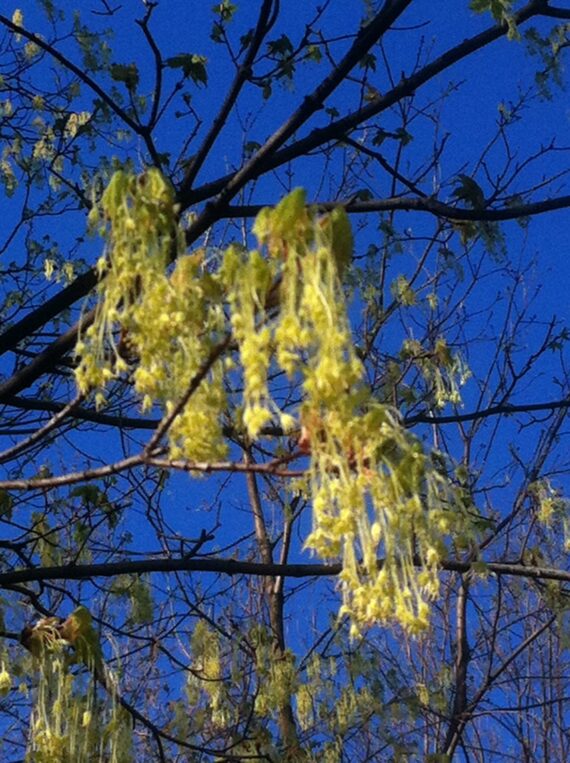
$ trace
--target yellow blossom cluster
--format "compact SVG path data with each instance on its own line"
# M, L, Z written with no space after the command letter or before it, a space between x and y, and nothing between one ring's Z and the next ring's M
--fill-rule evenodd
M191 641L192 655L194 670L188 673L186 692L190 702L194 707L198 702L202 691L206 694L212 720L215 724L226 725L232 722L231 706L228 700L227 682L224 678L222 667L222 653L218 633L207 625L205 621L199 620L194 629Z
M313 528L305 545L325 558L342 557L343 612L350 616L354 631L373 622L395 621L414 634L427 626L430 600L438 594L438 567L445 553L445 539L453 532L463 529L463 513L454 507L453 491L414 437L405 431L395 410L373 399L352 341L341 277L352 256L352 233L346 212L340 207L326 215L308 207L303 190L295 190L276 207L262 210L253 227L260 248L252 250L230 245L217 272L210 272L204 265L202 251L184 255L185 244L178 221L173 189L156 169L137 177L117 172L91 216L107 239L107 249L97 268L106 276L99 288L100 300L95 321L78 343L80 389L100 388L129 369L146 410L158 403L168 415L176 409L196 374L230 328L241 359L239 367L228 374L227 357L216 360L175 419L169 432L171 456L213 461L226 454L220 421L227 404L225 387L243 384L243 424L250 439L258 438L267 424L277 418L285 431L301 431L300 444L310 459L307 484L313 504ZM282 410L274 397L273 376L281 373L302 395L294 416ZM436 346L433 368L443 367L451 377L456 366L443 340ZM176 266L170 271L169 263L176 257Z
M352 385L361 375L361 366L354 354L340 282L339 273L350 258L352 251L352 237L346 213L341 208L321 218L307 206L304 192L298 188L273 209L266 208L259 214L253 229L261 247L267 247L268 257L263 257L259 251L247 252L231 247L224 260L223 277L232 311L232 329L239 344L244 380L244 422L251 438L257 437L263 426L277 414L285 431L296 424L291 416L280 411L269 392L268 375L272 362L291 379L300 378L311 411L320 405L331 406L341 404Z
M233 275L230 287L234 332L239 342L245 383L245 422L253 438L277 408L270 395L267 374L272 362L303 388L303 400L299 409L299 422L310 458L309 492L313 503L313 530L305 544L324 558L342 557L343 612L351 617L354 633L363 625L394 620L414 634L428 626L429 600L438 595L438 566L445 553L445 537L463 524L462 514L452 509L453 496L446 480L437 472L418 441L405 431L395 411L372 400L364 381L364 372L352 341L340 277L353 249L348 218L342 209L321 217L307 206L303 191L297 190L284 199L276 208L262 210L253 229L269 256L231 252ZM278 312L272 312L275 284L279 287ZM452 362L446 353L441 362L446 367Z
M157 403L168 413L176 406L216 342L225 322L218 284L205 270L201 251L185 256L183 233L178 225L173 188L155 168L138 177L119 171L113 176L98 205L90 213L90 225L97 226L107 242L106 251L96 267L105 278L99 282L99 300L94 321L80 338L75 350L80 360L76 373L79 389L84 392L94 388L102 390L106 384L134 366L133 377L135 389L141 396L146 411ZM214 460L225 456L226 448L222 437L220 419L225 406L222 364L218 362L213 365L207 378L176 418L169 432L172 456ZM178 254L176 267L169 273L168 264Z
M428 625L430 601L439 591L438 566L445 554L445 539L451 532L463 528L463 515L454 509L452 492L447 482L434 467L418 441L406 432L399 421L396 412L383 405L369 403L366 412L330 411L310 426L311 462L310 492L313 498L313 531L305 544L324 558L343 557L343 568L340 577L344 600L341 612L351 616L353 634L357 634L361 626L379 622L396 621L412 633L419 633Z
M226 252L221 273L223 281L226 286L231 310L231 324L234 337L239 342L241 362L243 366L244 404L243 421L250 436L255 439L261 430L279 410L272 402L268 386L268 375L271 358L272 332L266 324L266 304L275 274L275 268L256 251L249 253L233 245Z
M34 684L35 700L31 716L25 759L37 763L87 763L106 760L116 763L129 763L133 760L130 728L126 712L118 706L113 696L108 702L96 702L95 683L90 679L92 667L85 675L72 670L73 658L68 652L68 642L56 636L52 638L47 633L48 639L34 656L32 663L36 672ZM110 685L115 684L115 679L109 672L107 678Z

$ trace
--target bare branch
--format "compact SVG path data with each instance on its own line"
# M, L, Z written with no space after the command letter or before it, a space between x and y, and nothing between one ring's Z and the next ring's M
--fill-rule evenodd
M227 575L278 576L293 578L320 577L329 577L338 575L343 569L340 563L321 564L317 563L297 564L285 564L242 561L231 558L190 558L186 556L179 558L156 558L131 561L126 560L96 564L77 564L14 570L9 572L0 573L0 586L51 580L85 580L98 577L111 577L124 574L164 573L180 571L191 572L213 572ZM530 579L553 580L570 583L570 572L555 568L526 566L516 563L486 562L484 566L489 574L519 577ZM471 563L455 560L446 560L441 563L441 569L448 572L467 573L473 569ZM381 558L377 565L382 566Z
M423 85L448 68L494 41L506 35L508 28L506 24L494 25L487 30L459 44L408 78L404 77L393 89L352 113L332 122L325 127L315 128L309 135L274 153L261 156L259 151L255 156L255 172L251 177L256 177L302 156L332 141L340 141L357 127L386 110L404 98L411 96ZM180 196L180 200L184 208L195 204L223 191L237 175L229 174ZM513 16L519 25L541 13L544 7L542 0L533 0Z
M392 198L357 201L350 199L333 202L324 202L316 201L312 204L325 212L341 205L350 213L371 213L401 211L426 212L441 218L456 221L469 221L494 222L520 219L570 207L570 195L565 195L560 197L495 209L477 209L453 206L440 201L433 197L414 198L397 196ZM257 204L255 205L232 205L225 210L224 217L228 219L254 217L267 205Z

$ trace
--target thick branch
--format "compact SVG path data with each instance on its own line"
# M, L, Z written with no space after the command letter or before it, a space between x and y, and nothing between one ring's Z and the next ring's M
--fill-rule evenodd
M5 405L19 409L51 412L57 414L66 409L68 418L90 422L121 429L155 430L161 419L148 419L101 412L94 409L80 406L69 407L70 404L38 399L18 397L12 397L4 401ZM506 403L471 412L445 415L440 415L424 412L404 417L403 423L407 428L421 423L441 425L479 420L489 417L503 415L507 416L519 413L527 413L565 409L570 407L570 399L540 403L512 404ZM286 434L280 426L267 426L262 429L261 434L268 437L281 437ZM223 436L230 437L237 435L233 426L223 426Z
M409 427L418 423L441 424L445 424L479 420L480 419L498 415L511 415L517 413L528 413L542 411L552 411L570 408L570 399L565 399L546 403L510 404L506 403L467 413L462 413L447 415L433 415L429 413L422 413L407 417L404 420L405 425Z
M0 464L12 459L17 455L33 446L47 436L60 425L67 416L77 407L84 397L83 395L79 395L61 410L53 416L51 420L42 427L31 434L24 440L20 442L0 453Z
M210 227L218 218L222 217L229 202L247 183L267 170L266 164L280 147L323 106L326 100L344 80L350 72L404 11L412 0L394 0L386 3L381 11L365 26L361 29L349 50L340 62L302 103L285 123L267 140L247 163L224 183L216 200L210 203L190 227L187 233L187 242L192 243ZM178 197L182 210L189 206L188 194L181 192Z
M133 574L181 572L210 572L229 575L270 576L281 576L293 578L320 577L330 577L338 575L342 569L341 563L327 563L287 564L241 561L229 558L157 558L132 561L122 561L94 564L75 564L14 570L9 572L0 573L0 586L51 580L85 580L97 577L111 577L123 574ZM570 571L545 567L531 567L516 563L500 562L489 562L484 564L488 573L533 579L554 580L570 583ZM446 560L441 565L442 571L465 573L472 569L472 565L468 562L456 560ZM378 560L378 566L382 565L384 561Z
M467 630L467 609L468 581L465 576L461 578L456 607L456 611L455 676L455 693L452 713L444 747L447 751L459 729L467 706L467 676L470 654Z
M69 285L12 326L5 330L0 336L0 355L14 349L17 344L67 309L77 301L87 295L97 282L97 278L94 268L79 276Z
M125 416L118 414L105 413L94 410L96 409L79 406L72 409L68 415L70 419L81 420L124 429L155 430L161 420ZM69 404L46 400L20 397L15 396L3 401L4 405L24 410L46 411L57 414L67 408Z
M449 205L433 197L410 198L406 197L398 197L360 201L321 202L317 201L312 204L325 212L343 205L348 213L369 213L401 211L420 212L427 212L442 218L460 222L465 221L488 222L512 220L533 216L570 207L570 194L560 197L495 209L476 209ZM255 217L265 205L258 204L254 205L234 205L227 208L224 213L224 218L234 218Z
M404 98L411 96L420 87L448 68L506 34L509 28L506 24L496 25L448 50L434 61L409 77L405 77L390 91L354 112L331 123L324 127L314 129L309 135L274 153L260 157L260 153L256 154L255 177L307 154L332 141L338 141L361 124L385 111ZM212 197L223 190L235 175L229 174L180 196L180 200L185 208ZM521 24L533 17L541 14L545 7L543 0L533 0L514 15L517 24Z
M6 402L13 396L32 385L43 373L50 371L65 354L74 347L80 331L90 325L94 318L95 311L93 310L86 314L73 326L50 345L29 364L17 372L0 386L0 403Z
M208 474L221 472L234 473L261 473L286 478L299 478L305 475L305 470L291 470L284 468L282 459L259 464L249 464L241 462L200 462L162 458L148 452L135 455L100 467L77 472L71 472L50 477L7 480L0 480L0 490L25 491L46 491L84 482L99 480L116 475L137 467L151 466L166 470L174 469L182 471Z
M541 15L548 17L562 19L566 20L570 20L570 10L568 9L547 6L542 10Z

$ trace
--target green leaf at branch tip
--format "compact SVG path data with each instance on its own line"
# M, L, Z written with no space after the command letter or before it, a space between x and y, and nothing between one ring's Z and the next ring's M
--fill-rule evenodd
M416 304L416 294L405 275L399 275L391 285L391 292L395 299L402 305L406 307L412 306Z
M475 209L482 209L485 205L485 196L479 184L472 178L465 174L459 174L457 178L457 184L452 195L459 200L467 202Z
M292 54L294 49L291 41L287 35L283 34L280 37L274 40L268 41L267 45L270 55L279 58L284 58Z
M395 139L401 142L402 146L405 146L412 142L413 138L413 135L403 127L399 127L394 134Z
M376 132L372 140L373 145L380 146L388 138L401 142L402 146L406 146L412 142L415 137L403 127L399 127L393 132L388 131L380 127ZM379 92L373 92L373 99L379 97Z
M249 158L258 151L261 147L260 143L256 141L249 141L244 144L244 154Z
M376 71L376 67L377 59L375 55L371 53L367 53L359 62L359 67L365 69L371 69L372 71Z
M315 62L320 63L322 59L322 54L319 46L314 44L308 46L306 52L305 56L306 60L310 60Z
M520 35L515 20L511 12L513 4L513 0L471 0L469 5L470 9L477 13L482 13L489 12L492 16L499 24L506 23L508 27L508 31L507 36L509 40L520 40Z
M353 201L368 201L374 198L372 193L369 189L363 188L357 191L353 196Z
M87 666L92 667L100 663L102 656L102 652L98 635L93 626L91 614L87 608L83 606L79 606L72 613L61 625L61 636L73 646L77 655L78 660Z
M286 237L292 233L298 225L298 220L305 220L306 195L304 189L296 188L278 203L275 208L267 207L263 208L258 215L252 230L262 244L272 237Z
M262 90L262 95L264 100L268 100L271 97L272 93L272 89L271 82L270 80L266 80L263 85Z
M195 84L200 85L200 84L207 85L207 72L206 68L207 58L204 56L196 54L180 54L166 59L165 63L168 68L177 69L182 69L185 78L191 78Z
M111 78L117 82L123 82L128 90L132 92L135 91L139 83L139 72L135 63L129 64L112 64L110 70Z
M224 0L212 6L212 12L220 16L220 20L224 23L229 22L232 18L238 7L238 6L228 0Z
M39 0L39 3L42 8L45 15L50 23L54 23L55 20L64 21L64 12L58 9L56 10L53 0Z
M503 16L512 6L512 0L471 0L469 5L470 9L477 13L490 12L495 20L502 20Z

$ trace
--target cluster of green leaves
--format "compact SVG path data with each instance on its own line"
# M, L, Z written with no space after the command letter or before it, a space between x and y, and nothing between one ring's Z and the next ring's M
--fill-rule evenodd
M489 12L498 23L507 23L509 30L508 35L510 39L519 39L519 33L514 19L512 13L513 0L470 0L470 8L478 13Z

